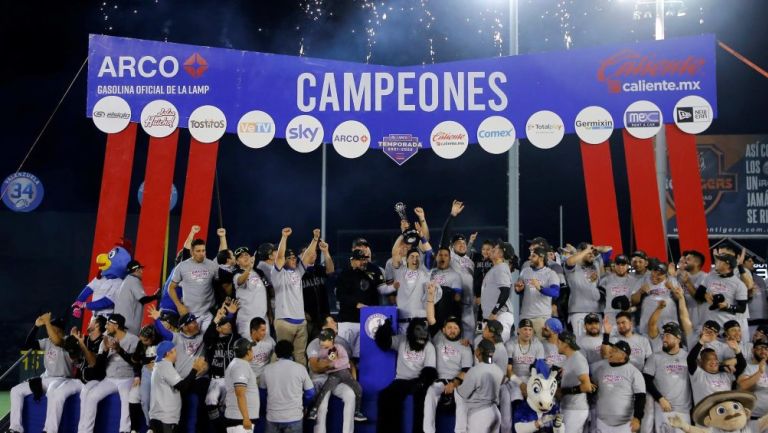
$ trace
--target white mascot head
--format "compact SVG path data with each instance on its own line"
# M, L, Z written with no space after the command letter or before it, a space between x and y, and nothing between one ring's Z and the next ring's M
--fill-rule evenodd
M556 372L550 369L549 365L542 359L538 359L533 365L527 385L527 402L531 409L540 414L549 412L553 407L555 403L554 399L557 388Z

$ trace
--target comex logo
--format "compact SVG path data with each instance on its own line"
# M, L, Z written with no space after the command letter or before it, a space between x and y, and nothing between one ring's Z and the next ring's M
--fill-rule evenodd
M660 112L656 111L627 111L625 115L625 123L626 127L635 128L642 128L644 127L651 128L660 126Z
M183 65L184 69L191 77L196 78L202 76L204 72L208 69L208 64L206 60L198 53L193 53L190 57L186 59Z
M503 130L482 130L478 131L478 138L503 138L512 137L514 133L513 129Z

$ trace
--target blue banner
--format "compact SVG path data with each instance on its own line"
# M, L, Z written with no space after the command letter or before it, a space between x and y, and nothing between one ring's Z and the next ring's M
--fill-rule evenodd
M333 142L333 130L344 121L354 120L363 124L371 134L362 141L369 147L377 147L389 137L408 134L427 148L435 126L450 120L463 126L470 142L475 143L482 122L492 116L503 116L515 126L516 138L526 137L528 131L550 127L525 125L532 114L544 109L553 112L561 118L566 133L574 132L574 122L579 111L589 106L601 106L611 115L614 129L623 127L626 107L641 99L656 103L666 123L672 123L674 106L683 96L698 95L709 101L716 117L715 37L708 35L545 53L402 67L391 67L97 35L90 35L86 116L93 116L95 103L108 95L118 96L128 101L131 122L152 121L154 126L203 128L223 125L216 119L189 120L195 108L208 105L219 108L226 118L226 133L265 130L279 139L290 135L311 141L319 134L325 143ZM175 106L177 113L162 109L142 120L142 109L153 100L166 100ZM316 118L323 128L309 128L307 122L290 122L302 114ZM437 138L449 144L460 135L456 127ZM258 110L257 118L275 122L245 122L244 114ZM594 119L603 128L612 126L607 120ZM97 110L99 117L122 116Z

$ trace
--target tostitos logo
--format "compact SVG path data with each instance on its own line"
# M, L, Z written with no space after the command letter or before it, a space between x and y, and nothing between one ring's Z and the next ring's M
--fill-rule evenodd
M383 314L379 313L374 313L367 318L365 322L365 330L366 334L369 338L373 339L375 338L375 334L379 327L384 324L388 317Z
M637 81L645 78L650 84L663 79L680 79L693 77L699 74L706 62L703 58L692 56L679 59L659 58L653 53L645 54L629 49L624 49L602 61L597 71L597 77L598 81L605 83L611 93L619 93L623 91L633 91L624 84L642 84L647 87L647 83ZM662 90L683 90L678 88L684 83L693 85L699 82L669 82Z

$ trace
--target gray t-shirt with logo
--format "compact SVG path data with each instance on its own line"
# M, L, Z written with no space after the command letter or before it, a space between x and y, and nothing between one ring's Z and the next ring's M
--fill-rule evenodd
M536 359L546 359L544 347L539 339L534 336L527 345L520 344L517 339L510 339L506 344L506 348L509 358L509 360L512 364L514 374L526 382L530 375L530 366L534 363Z
M254 346L252 347L253 359L250 364L251 368L260 382L265 366L270 363L276 342L268 335L264 335L266 336Z
M761 417L768 414L768 372L764 372L760 377L757 383L751 390L754 394L756 398L756 403L751 415L753 417ZM758 370L758 364L754 363L749 363L743 373L743 377L748 377L754 375Z
M393 336L391 348L397 351L396 379L403 379L408 380L418 378L423 368L428 367L436 368L436 355L434 346L429 340L423 350L419 351L412 350L408 344L406 337L402 335Z
M598 270L595 264L588 266L577 265L572 267L565 265L565 276L571 291L569 299L569 313L597 313L600 309L599 302L600 298L600 294L597 288L598 280Z
M308 359L313 358L320 358L322 350L320 346L320 340L317 338L312 340L307 347L306 353ZM328 375L325 373L319 373L313 372L311 368L309 368L309 373L314 383L324 383ZM352 349L348 342L342 337L336 336L334 340L335 343L343 347L347 354L352 354Z
M177 370L181 376L186 377L189 373L191 371L194 358L204 356L203 332L199 332L197 335L190 337L182 333L173 333L173 340L177 353L177 359L175 365Z
M305 272L304 264L299 260L295 269L289 269L285 267L281 269L273 268L271 274L271 278L275 293L275 319L284 319L305 320L302 284L302 278Z
M235 274L233 283L236 290L236 296L240 303L240 307L238 311L238 321L249 320L258 317L266 319L268 303L267 302L268 298L267 291L265 284L258 272L252 270L246 280L243 284L238 284L238 279L243 275L239 272Z
M535 270L530 266L525 268L521 271L519 279L525 284L522 307L520 313L520 318L537 318L544 317L549 318L552 314L552 302L553 298L545 295L531 283L533 279L537 279L540 283L542 288L546 288L554 285L559 288L560 284L559 278L553 270L547 267L542 267Z
M602 348L602 335L592 336L585 334L577 339L577 343L582 353L586 358L590 366L602 361L601 346Z
M674 356L663 351L655 352L646 362L643 372L654 377L654 384L659 391L670 403L676 412L688 413L691 408L690 378L687 366L687 358L688 352L681 348Z
M467 346L465 346L458 341L451 341L440 331L433 339L433 343L436 353L436 366L439 379L454 379L462 369L472 367L474 358L471 349Z
M509 266L505 261L494 265L484 277L481 289L481 305L483 316L486 320L491 315L501 292L500 287L508 287L512 290L513 285L511 272ZM512 296L511 293L503 308L510 312L513 312Z
M497 367L496 364L478 363L465 374L462 384L458 387L457 391L464 399L466 408L470 411L498 405L500 389L504 376L504 372Z
M625 296L629 299L631 297L633 284L630 278L629 274L621 277L613 273L607 273L600 278L600 286L604 288L606 293L605 298L605 313L617 313L621 310L614 309L612 306L613 299L614 299L620 296Z
M286 359L279 359L275 362L266 366L259 386L267 390L267 421L285 423L303 420L303 392L314 387L305 367L293 361Z
M723 277L715 272L711 272L704 280L702 284L707 290L707 292L713 295L722 294L726 302L731 305L735 305L739 301L746 301L748 297L747 289L743 282L735 275L728 277ZM713 320L719 323L721 328L726 321L740 319L740 315L720 310L709 310L709 304L707 304L707 308L699 311L704 313L704 317L700 318L702 323L708 320Z
M645 336L634 332L630 337L626 337L620 334L614 334L610 340L613 343L620 341L624 341L628 343L631 349L630 361L638 370L642 371L647 360L653 353L649 339Z
M117 295L117 299L115 302L114 312L121 315L125 318L125 328L130 332L136 334L140 331L144 307L139 301L145 294L141 279L133 275L127 275L124 280Z
M178 424L180 417L182 403L180 392L174 387L183 379L179 374L171 362L164 359L156 362L151 375L150 412L150 419L155 419L160 421L165 424Z
M241 420L243 417L239 409L236 395L235 388L239 386L245 386L246 390L246 397L249 419L255 419L259 417L259 406L260 404L257 377L254 373L248 361L240 358L234 358L225 371L225 378L226 396L225 400L226 408L224 416L229 419Z
M580 385L581 382L579 378L582 375L589 375L589 364L586 358L578 350L571 356L566 358L562 368L562 377L560 387L572 387ZM585 410L589 409L586 394L582 393L563 395L560 405L562 409L577 410Z
M720 372L713 374L708 373L698 366L691 378L691 384L693 403L695 405L705 397L713 393L723 391L728 391L732 389L732 385L735 379L734 375L728 372Z
M49 338L38 339L38 344L41 350L45 352L44 357L45 377L71 377L72 373L72 362L67 352L61 347L54 345Z
M206 258L202 262L198 263L192 257L180 263L176 268L172 277L172 281L182 286L183 296L183 301L190 312L198 316L208 313L214 302L213 281L217 276L219 267L216 263Z
M106 349L106 340L114 337L106 335L99 349L99 353L107 353L106 377L111 378L129 378L133 377L133 368L115 349ZM119 344L122 350L127 354L131 354L135 351L139 341L138 337L130 333L126 333L123 338L119 340Z
M597 417L606 424L612 426L619 426L629 423L633 417L634 407L634 394L646 392L644 379L640 371L630 363L615 367L611 366L607 361L602 361L596 365L593 375L594 381L598 386L597 399Z

